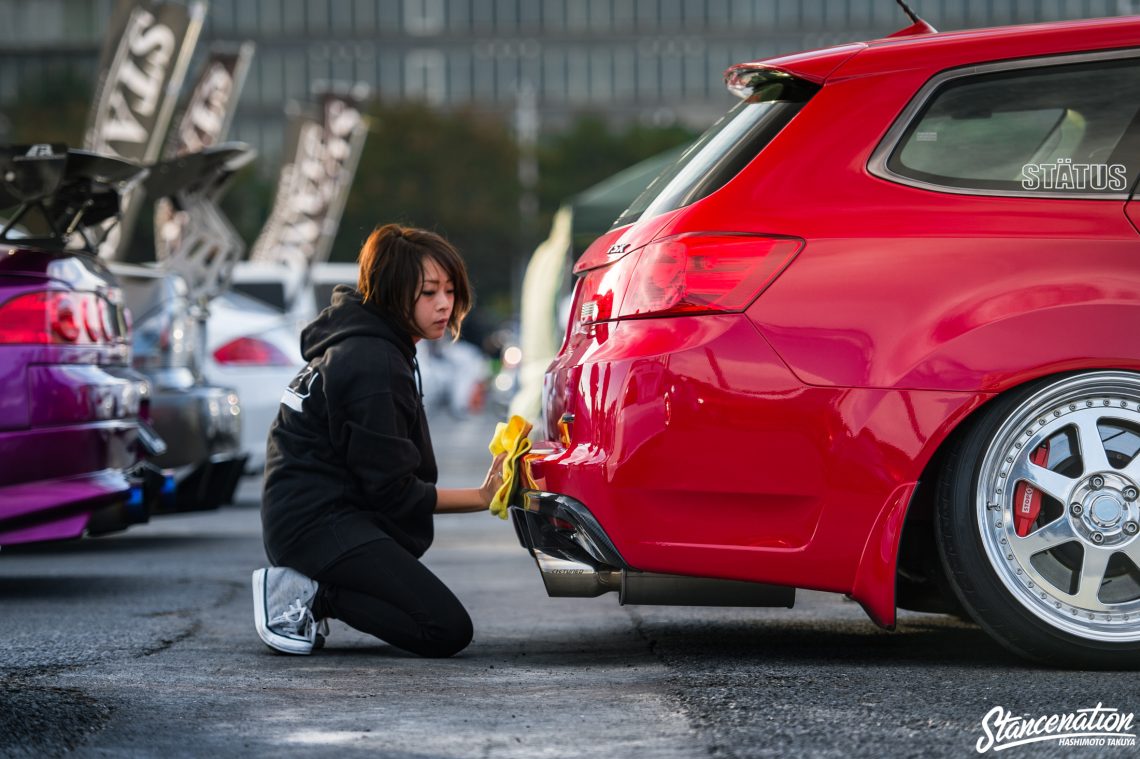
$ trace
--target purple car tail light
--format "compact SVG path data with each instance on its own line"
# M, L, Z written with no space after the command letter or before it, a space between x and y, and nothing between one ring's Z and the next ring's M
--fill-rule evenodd
M112 307L106 299L95 293L73 292L58 290L42 290L25 293L9 300L0 307L0 324L4 325L0 333L0 343L17 344L111 344L119 333L112 316Z

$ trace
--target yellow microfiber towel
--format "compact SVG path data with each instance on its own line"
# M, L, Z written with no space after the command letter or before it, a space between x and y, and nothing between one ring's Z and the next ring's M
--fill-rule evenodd
M504 453L508 454L502 462L503 483L496 492L489 507L491 512L503 519L507 519L509 500L516 483L519 460L532 447L528 437L533 425L521 416L514 415L506 422L498 423L492 440L489 445L490 452L494 457Z

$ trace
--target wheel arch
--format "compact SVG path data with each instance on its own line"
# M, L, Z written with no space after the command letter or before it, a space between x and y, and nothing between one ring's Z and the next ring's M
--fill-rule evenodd
M1058 368L1010 383L999 392L993 393L953 424L934 446L914 488L902 520L895 557L895 583L894 592L896 609L958 614L963 610L946 581L945 570L938 556L935 534L935 505L938 494L938 478L946 464L946 452L974 427L994 405L1011 394L1022 391L1032 385L1044 385L1072 376L1091 372L1138 371L1133 367L1112 366L1106 363L1100 366L1087 366L1080 369Z
M1013 377L996 392L978 392L977 399L961 416L948 418L939 434L931 437L919 476L914 483L899 486L883 506L865 545L856 574L851 596L861 604L875 623L887 629L894 629L898 609L957 614L962 609L945 582L944 570L938 556L934 532L934 507L939 473L944 465L946 452L971 429L996 402L1031 385L1048 383L1083 372L1104 371L1137 371L1136 367L1103 362L1075 369L1060 363L1038 373Z

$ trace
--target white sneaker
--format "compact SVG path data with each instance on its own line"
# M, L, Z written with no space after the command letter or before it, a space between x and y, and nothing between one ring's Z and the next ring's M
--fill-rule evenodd
M319 585L313 580L295 570L284 567L272 567L255 570L252 576L252 585L254 601L255 625L259 636L267 646L284 653L307 655L314 649L317 633L317 624L312 614L311 606Z

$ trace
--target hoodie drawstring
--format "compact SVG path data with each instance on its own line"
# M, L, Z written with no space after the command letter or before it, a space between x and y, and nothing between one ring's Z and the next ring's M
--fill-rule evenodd
M413 356L413 366L417 384L417 388L421 402L424 395L423 393L422 378L418 361L418 357Z

